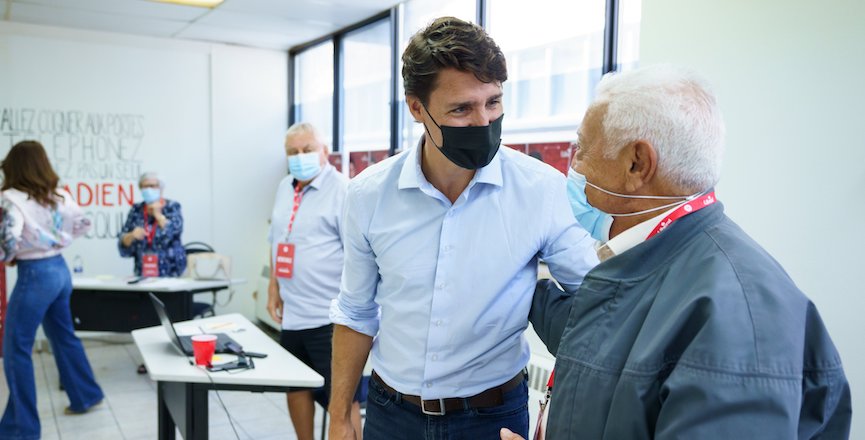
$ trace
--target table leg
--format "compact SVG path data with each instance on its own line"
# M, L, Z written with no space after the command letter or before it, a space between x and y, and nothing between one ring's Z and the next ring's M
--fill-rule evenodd
M175 425L185 440L201 439L206 440L209 434L208 413L208 384L200 384L169 382L158 382L159 416L159 440L175 440Z
M166 384L165 382L158 382L157 384L158 404L158 440L175 440L175 424L171 416L164 388Z
M192 421L187 426L193 430L186 438L195 439L208 440L209 436L209 426L208 387L206 384L187 384L191 391L191 411Z

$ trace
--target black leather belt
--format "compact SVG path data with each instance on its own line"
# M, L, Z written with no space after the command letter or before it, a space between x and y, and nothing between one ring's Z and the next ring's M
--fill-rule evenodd
M377 373L373 370L371 377L390 393L401 397L401 399L419 407L424 414L431 415L444 415L448 412L459 411L471 408L488 408L502 405L504 402L503 394L513 389L521 383L525 377L525 372L521 371L511 379L501 385L486 390L473 396L462 398L447 398L426 400L422 400L419 396L403 394L394 389L385 383Z

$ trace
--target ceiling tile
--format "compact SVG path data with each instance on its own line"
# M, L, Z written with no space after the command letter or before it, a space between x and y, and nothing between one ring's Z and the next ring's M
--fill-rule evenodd
M162 20L95 12L88 12L79 10L41 5L33 3L25 3L13 2L11 17L13 21L36 24L125 33L143 35L169 37L188 25L185 21Z
M301 19L290 19L275 15L267 15L230 11L215 10L195 23L219 27L223 27L231 29L260 31L277 33L310 35L315 36L326 34L335 30L335 26Z
M77 0L73 1L65 0L12 0L16 3L23 3L96 13L107 13L148 18L191 21L205 14L210 9L163 3L146 0Z
M179 34L179 38L244 45L248 46L280 50L286 50L291 47L311 39L311 37L300 34L291 35L286 33L278 33L247 30L232 29L201 24L193 24Z
M6 3L11 4L9 20L26 23L131 34L201 40L284 50L313 40L358 22L392 7L400 0L227 0L215 9L200 8L155 2L150 0L0 0L0 12L4 12Z

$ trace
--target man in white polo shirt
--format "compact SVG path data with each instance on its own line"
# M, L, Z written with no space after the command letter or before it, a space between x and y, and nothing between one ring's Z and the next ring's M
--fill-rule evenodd
M282 326L280 342L282 346L325 378L325 387L314 391L306 390L291 391L286 396L291 419L299 440L313 439L314 400L327 407L330 387L330 376L332 328L328 312L330 302L339 292L343 262L343 246L340 232L343 203L348 179L327 162L327 148L310 123L298 123L288 129L285 139L285 149L289 164L289 174L280 183L271 217L269 240L271 244L271 271L267 309L273 319ZM356 393L351 419L359 431L360 421L358 397Z

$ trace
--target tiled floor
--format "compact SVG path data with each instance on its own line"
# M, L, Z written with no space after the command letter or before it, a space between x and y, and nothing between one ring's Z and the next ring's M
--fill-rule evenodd
M94 369L98 381L106 395L104 402L86 414L72 416L64 415L63 410L69 403L64 392L59 389L58 374L50 351L38 351L33 355L43 439L118 440L157 439L156 385L145 375L136 374L136 369L141 362L140 355L128 334L83 338L89 359ZM296 439L288 414L284 393L259 393L220 391L219 395L231 417L231 423L215 392L211 391L209 405L209 427L210 439ZM5 406L9 395L4 376L0 383L0 412ZM322 418L321 409L317 406L315 433L318 438Z

